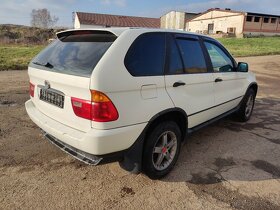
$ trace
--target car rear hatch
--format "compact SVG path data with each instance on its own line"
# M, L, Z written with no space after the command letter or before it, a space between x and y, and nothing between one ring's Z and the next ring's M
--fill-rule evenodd
M91 93L89 88L90 84L90 77L96 65L112 44L117 37L117 36L110 32L99 30L74 30L72 31L67 31L57 34L57 39L34 58L29 65L28 73L30 78L30 92L31 98L36 108L44 114L53 119L68 126L81 131L88 131L91 127L91 121L77 116L74 111L72 98L91 101ZM74 104L75 106L79 106L79 103Z

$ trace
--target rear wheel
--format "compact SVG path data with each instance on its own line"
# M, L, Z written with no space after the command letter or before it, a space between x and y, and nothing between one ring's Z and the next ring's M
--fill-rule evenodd
M152 179L157 179L161 178L166 175L171 171L175 164L178 158L180 152L181 140L182 137L180 129L176 123L171 121L161 122L158 126L157 125L154 129L150 134L146 140L144 149L143 158L143 169L146 174Z
M255 92L253 89L249 89L246 94L243 101L242 102L240 108L237 113L238 120L242 122L245 122L249 120L252 114L254 106L256 93Z

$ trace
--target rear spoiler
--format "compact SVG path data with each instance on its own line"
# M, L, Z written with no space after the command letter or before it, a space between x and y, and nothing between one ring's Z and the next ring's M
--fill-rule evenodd
M60 32L56 34L58 39L65 42L69 42L73 41L78 42L113 42L116 40L117 36L111 32L110 31L100 30L70 30L66 31Z

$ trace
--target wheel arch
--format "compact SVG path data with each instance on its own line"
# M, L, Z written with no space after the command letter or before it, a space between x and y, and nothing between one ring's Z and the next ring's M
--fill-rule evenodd
M176 107L174 108L172 108L164 110L160 112L154 116L150 119L148 124L145 129L145 136L149 135L149 134L155 127L159 123L163 121L174 121L179 127L181 131L182 135L182 140L184 141L185 138L187 133L188 123L188 116L184 110L180 108Z
M247 93L249 89L253 89L254 90L256 95L257 95L258 88L258 84L256 82L252 82L252 84L251 82L246 91L246 93Z

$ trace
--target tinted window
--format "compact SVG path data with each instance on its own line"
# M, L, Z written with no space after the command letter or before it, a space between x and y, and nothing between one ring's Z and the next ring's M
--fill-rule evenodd
M198 40L186 39L177 39L177 41L183 60L184 68L184 72L187 73L202 73L207 72L207 69L205 59L200 44Z
M170 56L169 69L169 73L172 74L180 74L184 73L184 70L182 62L178 48L174 39L172 37L170 40Z
M229 72L233 71L233 64L230 57L219 47L217 45L207 42L205 42L205 45L209 54L212 64L214 72Z
M126 56L125 61L125 65L129 72L134 76L148 76L163 75L164 70L165 48L165 33L147 33L138 37L134 42L130 48Z
M33 59L30 65L36 68L50 71L81 76L89 77L94 69L98 62L111 45L116 38L116 36L112 34L91 31L92 32L75 31L77 32L69 32L63 33L52 43Z

